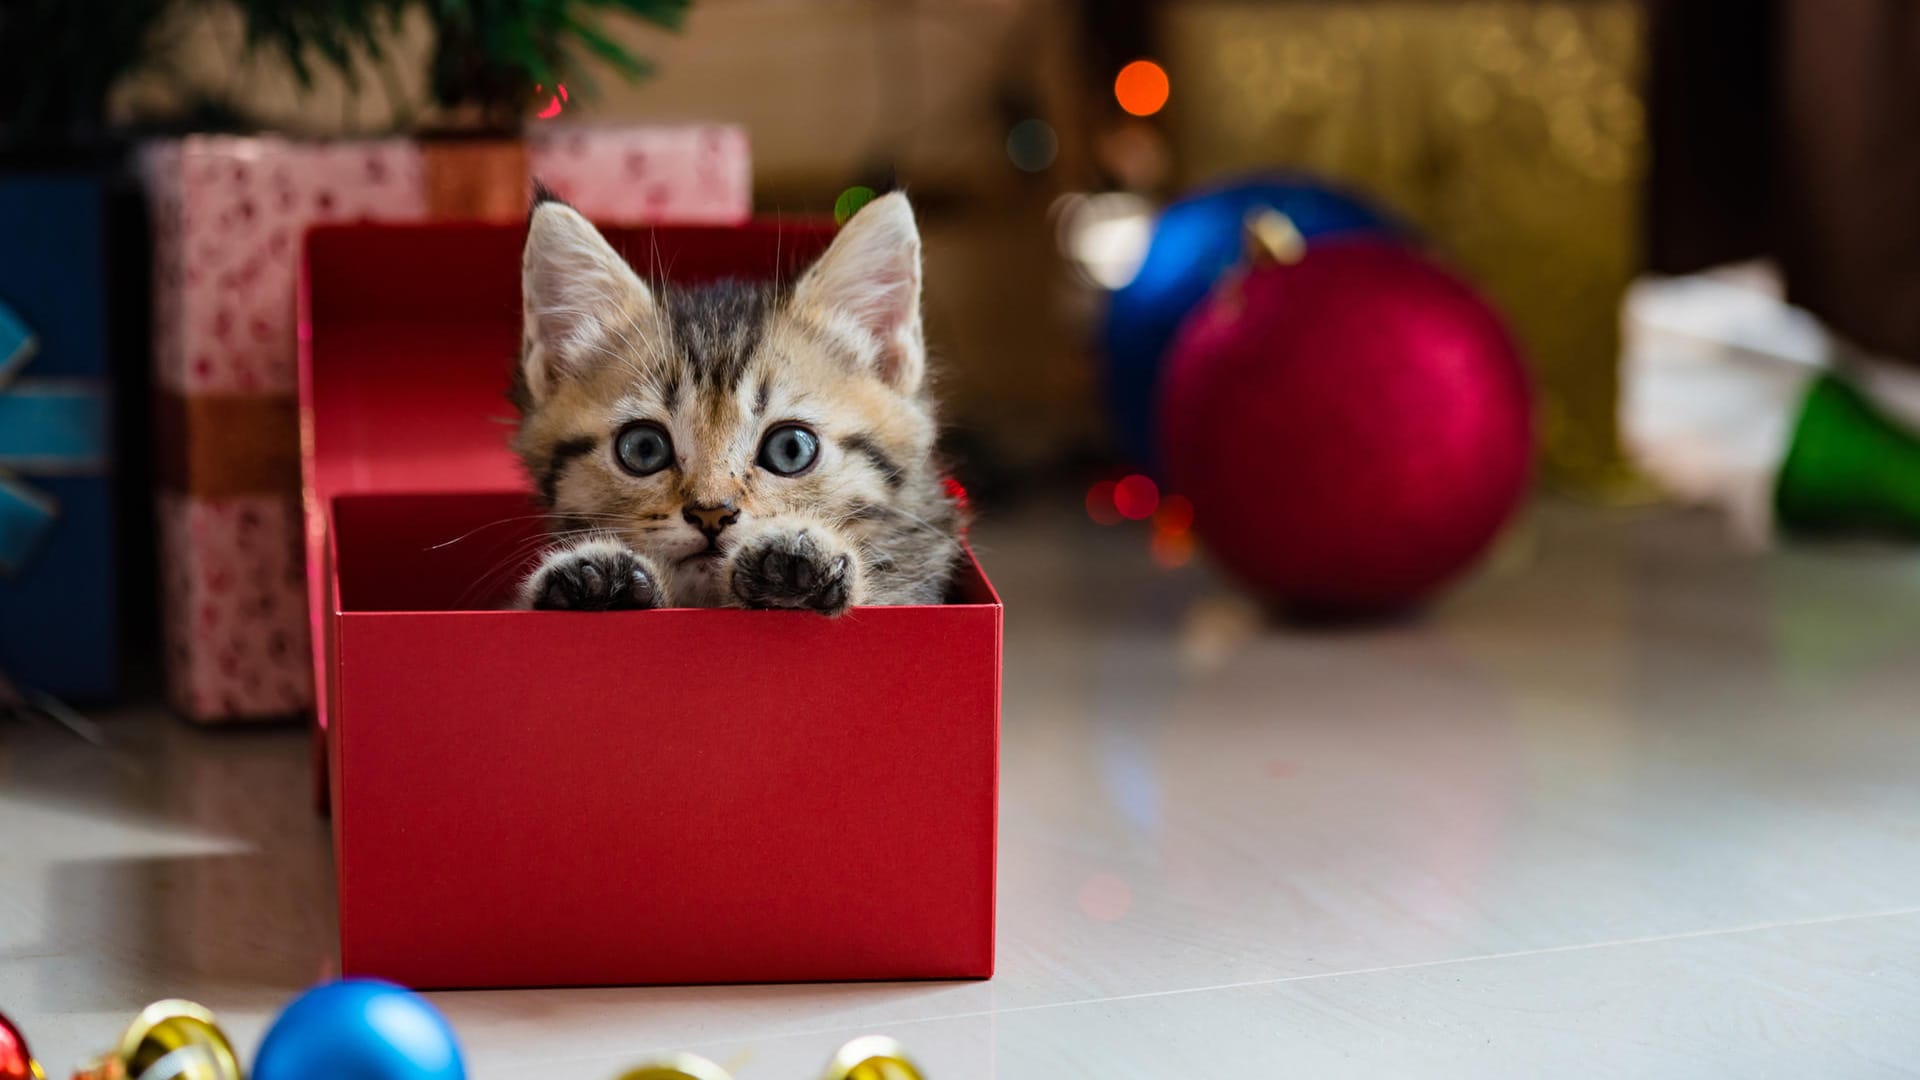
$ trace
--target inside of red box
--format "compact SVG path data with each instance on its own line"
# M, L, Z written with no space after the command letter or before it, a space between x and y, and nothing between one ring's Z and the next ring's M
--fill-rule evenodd
M528 497L508 491L464 494L341 496L334 501L333 530L338 601L343 611L420 611L497 610L507 606L513 587L530 568L545 540L542 514Z
M543 516L525 495L505 491L443 494L376 494L339 496L332 502L339 609L346 612L400 612L497 611L507 606L515 586L533 564L545 544ZM997 602L990 586L970 557L949 592L949 604L989 604Z
M308 236L304 286L302 390L312 441L306 448L310 481L321 500L352 491L524 491L526 483L506 445L515 417L506 397L519 344L521 227L480 225L362 225L318 228ZM642 273L687 285L726 277L788 279L823 252L834 230L817 222L762 221L735 228L609 228L604 234Z

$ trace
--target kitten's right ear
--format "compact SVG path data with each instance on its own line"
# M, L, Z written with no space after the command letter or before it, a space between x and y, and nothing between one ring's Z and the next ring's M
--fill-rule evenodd
M527 393L534 405L543 400L562 377L593 367L609 357L609 351L629 335L628 326L646 326L655 308L652 292L592 224L571 207L551 198L536 202L530 214L522 271L524 353L521 372Z

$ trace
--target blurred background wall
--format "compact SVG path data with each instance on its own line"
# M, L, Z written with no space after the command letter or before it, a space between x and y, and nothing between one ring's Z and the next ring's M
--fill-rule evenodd
M602 63L588 62L563 119L583 123L727 121L745 127L752 147L756 206L763 213L827 213L847 186L903 184L915 200L926 236L928 315L949 425L988 472L1085 455L1100 439L1091 366L1059 296L1068 285L1045 214L1055 196L1091 180L1085 133L1091 72L1085 71L1080 9L1061 0L702 0L678 34L635 23L609 22L609 29L656 68L646 81L627 82ZM392 44L385 63L360 62L358 94L326 69L306 88L273 56L246 56L243 22L235 8L216 5L183 9L164 31L176 41L174 65L126 81L114 104L123 117L179 111L201 96L243 104L247 117L271 128L316 136L377 133L434 121L424 85L429 29L416 17ZM1008 162L1008 128L1031 116L1044 116L1057 135L1057 152L1043 173L1025 172Z
M1306 169L1368 193L1417 226L1503 304L1525 342L1541 383L1543 448L1549 480L1586 492L1620 491L1625 481L1615 430L1619 301L1637 263L1639 187L1644 171L1641 9L1635 0L1479 0L1469 3L1298 0L1077 3L1064 0L702 0L679 33L613 23L614 33L657 66L654 76L635 84L590 61L565 119L592 122L727 120L745 125L753 145L756 203L764 212L822 212L848 184L905 183L927 219L930 318L943 359L949 419L1007 468L1099 452L1098 367L1083 343L1096 300L1078 294L1045 215L1061 194L1117 186L1157 197L1253 169ZM311 134L374 132L431 121L422 73L430 36L416 18L381 64L360 64L360 94L326 71L307 89L270 56L246 59L239 15L218 6L187 9L168 31L180 42L175 69L128 81L115 101L124 114L181 108L197 93L243 103L249 116L271 127ZM1175 87L1163 114L1144 121L1115 108L1110 83L1119 64L1146 54L1161 59ZM1047 123L1058 149L1045 168L1028 173L1008 161L1009 130L1031 116Z
M275 457L277 480L238 492L183 486L186 496L272 498L254 509L290 523L298 514L291 288L300 230L315 222L519 217L529 172L563 141L599 147L573 156L569 183L598 186L598 215L643 223L853 212L862 193L905 187L926 236L926 309L953 462L982 501L1033 491L1085 490L1095 517L1120 521L1125 481L1171 483L1157 429L1175 329L1204 303L1229 302L1248 260L1301 264L1310 245L1359 232L1452 282L1499 354L1510 329L1532 393L1507 417L1525 425L1515 483L1608 502L1768 491L1810 377L1871 350L1913 356L1920 147L1920 24L1907 0L1859 0L1837 18L1818 0L1177 0L355 0L308 6L267 0L17 0L0 11L0 181L20 222L34 219L44 165L79 170L157 214L153 235L98 212L119 270L155 271L156 323L148 335L139 282L93 289L128 347L81 365L113 388L119 445L209 463ZM1305 449L1344 496L1359 434L1500 411L1472 393L1435 403L1395 383L1440 353L1361 321L1330 345L1257 343L1266 371L1316 364L1362 423ZM208 367L230 364L234 384L199 385L165 315L186 302L205 307ZM1235 515L1248 487L1275 504L1295 477L1255 482L1237 468L1274 450L1257 441L1211 463ZM154 463L129 452L108 463L126 521L151 515ZM1731 259L1768 259L1700 289L1627 291L1646 268L1685 273ZM617 165L669 147L681 167L660 205ZM258 454L220 440L231 426L167 422L214 412L260 416ZM1379 460L1418 490L1429 443L1407 434ZM244 167L264 160L278 176L336 170L335 189L290 195ZM151 597L155 565L187 580L181 557L123 556L132 597ZM1307 426L1297 395L1247 414L1255 434ZM1363 281L1338 297L1404 314L1418 291L1370 296ZM1695 381L1702 349L1758 396ZM1195 550L1183 530L1208 509L1186 504L1164 554L1177 563ZM298 559L279 571L284 617L299 621ZM262 196L301 205L273 223L250 218ZM464 24L502 55L449 49ZM1761 399L1777 414L1759 423L1728 403ZM231 309L242 310L253 341L227 341ZM1382 374L1367 383L1349 360L1371 350ZM399 173L402 204L362 171ZM713 185L693 161L725 162L729 185ZM1377 408L1395 393L1419 399L1397 419ZM207 252L237 260L207 282ZM1313 318L1290 317L1275 334L1312 328ZM1471 463L1455 503L1492 458ZM175 622L195 605L168 601Z

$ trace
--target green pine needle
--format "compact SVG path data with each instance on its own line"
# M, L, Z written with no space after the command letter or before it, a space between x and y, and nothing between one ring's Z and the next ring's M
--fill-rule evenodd
M693 0L236 0L245 18L248 48L269 50L283 59L303 86L311 85L316 59L356 86L355 57L381 58L381 41L415 7L425 14L436 31L430 83L435 101L446 109L476 105L489 122L509 124L533 97L533 87L551 85L570 76L588 90L577 63L581 54L593 56L632 82L651 75L653 66L608 34L600 18L631 18L675 32L683 27Z

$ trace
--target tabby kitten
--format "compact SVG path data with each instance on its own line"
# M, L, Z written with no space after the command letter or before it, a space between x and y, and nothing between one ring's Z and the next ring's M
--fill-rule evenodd
M919 234L907 199L897 192L871 202L846 224L822 257L791 287L730 281L690 289L646 284L579 213L550 197L535 202L523 259L523 352L513 396L522 416L513 444L549 514L554 544L519 589L521 607L594 611L688 605L804 609L836 616L854 605L940 602L958 558L959 512L934 459L935 421L925 390Z

